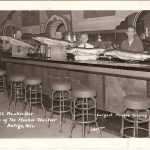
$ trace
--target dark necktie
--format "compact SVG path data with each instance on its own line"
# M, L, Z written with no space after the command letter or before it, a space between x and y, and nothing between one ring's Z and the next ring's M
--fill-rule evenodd
M84 48L86 48L86 44L84 44Z

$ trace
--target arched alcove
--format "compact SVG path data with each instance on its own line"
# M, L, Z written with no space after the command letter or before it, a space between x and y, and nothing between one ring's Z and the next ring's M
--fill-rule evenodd
M54 37L56 32L58 31L64 33L70 31L70 22L71 21L67 20L67 18L57 15L55 15L51 16L46 22L45 27L45 33L49 34L51 38L52 36L52 38Z

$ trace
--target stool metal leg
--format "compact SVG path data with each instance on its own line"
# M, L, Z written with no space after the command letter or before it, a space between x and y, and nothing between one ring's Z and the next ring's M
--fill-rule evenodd
M26 105L29 105L27 98L27 86L25 84L25 93L24 97L25 95L24 103L22 104L24 104L23 108L23 112L25 112Z
M44 112L44 118L46 118L46 111L42 101L43 101L42 88L41 84L40 86L39 84L40 88L40 101L42 108Z
M29 111L30 115L32 111L32 102L31 97L32 99L32 92L31 94L32 90L32 87L30 85L29 90ZM31 117L31 115L29 116Z
M13 82L13 80L10 84L11 88L10 89L10 94L9 99L10 99L8 107L8 110L10 110L10 107L13 100L13 112L15 112L17 102L19 101L23 102L25 97L24 93L24 89L23 82L19 81L18 82L16 81Z
M62 91L62 107L64 113L65 110L65 103L64 99L65 95L65 91ZM67 114L63 113L62 118L64 124L66 121L66 115Z
M12 98L13 93L12 95L13 85L12 84L14 83L11 82L11 87L10 92L11 90L10 97L10 101L8 106L8 110L10 110L10 107L13 99Z
M60 92L60 132L62 132L62 92Z
M140 111L136 110L136 137L138 137L138 120L139 116L138 118L139 114L139 112Z
M72 133L75 126L75 121L73 120L71 125L70 132L70 136L72 139Z
M6 95L6 75L2 75L1 77L0 75L0 90L4 92Z
M123 138L124 134L124 115L126 108L123 108L122 115L122 121L121 134L121 138Z
M35 84L33 88L35 88L32 90L35 90L35 96L36 106L36 114L38 114L38 109L37 102L38 104L37 95L39 93L36 92L37 90L37 88Z
M89 98L81 98L81 103L79 103L77 102L80 97L78 99L78 97L74 99L73 106L73 117L72 124L70 129L71 135L70 137L72 137L73 127L74 129L74 127L77 123L82 124L82 137L85 138L85 135L86 125L88 125L89 129L90 132L90 124L95 123L96 126L99 132L99 137L102 137L101 129L99 127L97 121L97 116L96 103L94 98L91 98L91 99L93 102L93 104L91 108L90 107ZM79 114L77 113L76 115L76 109L80 109L81 113ZM78 117L81 117L82 120L81 121L79 120L78 122ZM88 117L92 116L91 117L93 116L93 120L91 120L92 118L91 119ZM90 108L92 112L93 109L93 113L91 114L90 110L89 112ZM81 105L81 109L80 107Z
M59 132L62 132L62 126L63 122L66 122L66 113L73 111L70 109L73 108L69 106L73 105L71 103L71 96L70 91L64 90L53 90L52 93L52 101L51 106L52 104L50 111L51 115L50 113L50 117L51 119L54 113L60 114L59 115ZM50 126L50 120L48 126L49 128Z
M49 119L48 127L50 127L50 120L53 116L53 111L54 107L53 109L54 105L53 102L54 104L54 91L52 91L51 102L51 108L50 112Z
M53 114L53 111L49 117L49 121L48 126L50 129L50 120L53 116L54 112Z
M96 128L98 129L99 133L98 137L99 136L100 139L102 136L102 130L103 129L99 128L97 121L95 121Z
M71 115L73 118L73 114L72 101L71 96L71 92L69 90L69 96L70 94L69 100L70 98L70 103ZM74 106L74 103L73 104Z
M149 110L145 110L147 111L148 119L148 137L150 137L150 114Z
M72 120L72 124L70 130L70 137L72 137L72 133L75 126L76 115L76 111L75 108L76 110L75 105L77 98L75 98L75 100L73 102L73 107Z
M85 137L85 124L84 121L85 123L84 112L85 114L84 107L84 100L83 98L82 105L82 123L83 121L82 126L82 137Z
M98 122L97 119L98 121L97 114L97 106L94 98L92 98L95 104L93 105L95 105L94 109L95 113L94 111L95 115L95 120L96 128L98 129L99 133L99 138L103 137L102 136L102 130L103 129L99 128Z
M17 99L17 94L18 90L16 86L17 86L15 82L13 86L15 87L13 89L14 99L13 112L15 112Z
M148 128L148 137L150 137L150 112L148 108L146 111L147 112L147 116Z
M88 122L88 132L86 133L90 134L90 124Z
M6 96L8 96L6 83L6 76L3 76L4 86L4 92Z
M136 118L137 115L135 110L134 113L135 111L134 122L133 133L133 137L136 137L136 126L137 116Z
M38 108L37 104L40 103L42 107L42 108L44 111L44 119L46 116L46 112L44 106L42 102L43 101L42 92L42 86L40 85L26 85L25 88L25 104L24 111L27 103L29 107L29 112L32 113L32 105L35 104L36 104L36 112L38 112ZM39 97L38 95L39 93ZM31 115L30 116L31 118Z
M86 103L85 101L86 105L86 116L87 122L89 121L89 117L88 106L88 98L85 99ZM90 124L88 123L88 133L90 133Z
M148 128L148 136L146 137L150 137L150 114L148 109L144 110L146 111L147 118Z

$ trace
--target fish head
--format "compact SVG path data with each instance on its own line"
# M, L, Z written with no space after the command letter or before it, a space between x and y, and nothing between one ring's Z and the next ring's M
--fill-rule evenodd
M3 40L7 40L9 38L6 36L0 36L0 39Z

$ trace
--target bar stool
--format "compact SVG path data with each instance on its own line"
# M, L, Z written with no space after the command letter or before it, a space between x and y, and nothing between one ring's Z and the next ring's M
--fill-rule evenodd
M89 129L88 134L90 131L90 124L91 124L95 123L96 127L99 132L99 137L103 136L102 135L101 131L101 127L100 129L97 122L98 117L97 116L97 112L96 101L94 97L96 97L96 92L95 90L87 89L77 89L79 90L74 90L72 93L73 98L74 96L73 109L73 118L72 122L71 129L70 128L71 133L70 137L72 137L72 133L73 129L74 128L76 124L82 124L82 137L85 137L85 125L88 125L89 127Z
M29 111L31 115L32 109L32 105L36 104L36 113L38 113L38 104L41 104L42 108L44 111L44 117L46 117L46 113L43 103L42 88L42 83L41 79L40 79L36 77L29 77L24 80L25 88L25 104L28 104L29 108ZM24 110L26 106L27 105L25 105Z
M23 82L25 79L25 75L21 74L14 74L9 76L10 86L10 100L8 108L9 111L12 101L14 101L13 107L13 111L15 111L16 105L17 102L19 101L24 102L25 95L24 90L24 86Z
M71 84L66 82L56 82L51 85L52 92L50 98L51 96L51 107L50 111L51 113L50 117L51 119L54 113L59 114L59 118L60 130L58 131L62 132L62 123L63 115L66 115L64 114L71 112L72 114L72 110L71 93ZM48 127L50 127L50 121L49 119L49 123Z
M0 70L0 91L4 91L7 95L6 86L6 71L4 70Z
M123 98L123 106L124 106L122 114L122 124L121 133L121 137L138 137L139 135L139 131L143 131L148 133L148 138L150 135L150 121L149 117L150 117L149 113L150 103L150 99L148 97L140 95L128 95ZM144 127L140 127L139 125L147 122L148 124L148 129ZM130 136L125 133L126 132L130 130L133 130L133 136ZM125 126L125 122L132 124L134 125L130 126ZM142 115L145 114L144 116Z

